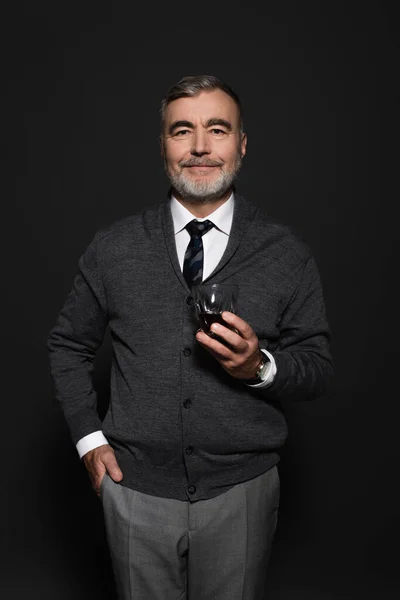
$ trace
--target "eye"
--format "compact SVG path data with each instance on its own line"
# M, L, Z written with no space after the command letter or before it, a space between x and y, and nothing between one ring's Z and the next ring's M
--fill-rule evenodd
M215 135L220 136L227 133L223 130L218 128L214 128L209 131Z
M183 130L181 130L177 131L174 135L176 137L183 137L191 132L187 129Z

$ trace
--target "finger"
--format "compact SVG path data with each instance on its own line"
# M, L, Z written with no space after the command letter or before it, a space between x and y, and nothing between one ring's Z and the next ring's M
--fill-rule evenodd
M202 331L196 332L196 338L199 343L207 350L219 361L226 361L233 360L235 354L226 346L215 338L211 337Z
M100 491L103 480L106 475L106 472L105 472L99 481L94 487L94 489L98 497L100 497Z
M216 334L226 342L234 352L239 353L244 353L248 348L248 343L242 336L228 328L218 323L213 323L211 327L212 333Z
M102 470L99 469L90 473L90 476L92 487L98 496L99 495L102 482L103 479L106 474L106 471L103 466Z
M228 311L223 311L222 316L223 320L238 330L240 335L246 340L251 339L255 334L253 330L247 322L242 319L237 315Z
M123 474L118 464L114 454L109 453L111 454L103 458L103 463L106 468L108 473L113 480L118 482L122 480Z

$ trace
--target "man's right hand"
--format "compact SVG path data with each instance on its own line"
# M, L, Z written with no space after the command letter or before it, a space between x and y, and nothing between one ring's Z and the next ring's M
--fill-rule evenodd
M106 472L107 472L114 481L118 482L122 480L123 476L122 472L116 460L114 451L109 444L104 444L86 453L82 458L83 461L89 474L92 486L97 495L100 496L100 489L101 483Z

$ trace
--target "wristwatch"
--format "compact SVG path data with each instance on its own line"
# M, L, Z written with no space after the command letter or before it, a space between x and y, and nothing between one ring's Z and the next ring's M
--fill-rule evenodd
M269 357L265 353L261 351L262 356L256 370L255 377L250 379L242 380L247 385L254 385L264 382L265 374L268 368L270 361Z

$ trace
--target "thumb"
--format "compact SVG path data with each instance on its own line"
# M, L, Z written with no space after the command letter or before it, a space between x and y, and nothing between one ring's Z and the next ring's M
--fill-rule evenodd
M123 474L119 466L115 457L116 456L109 456L104 462L106 468L108 473L114 481L119 481L123 478Z

